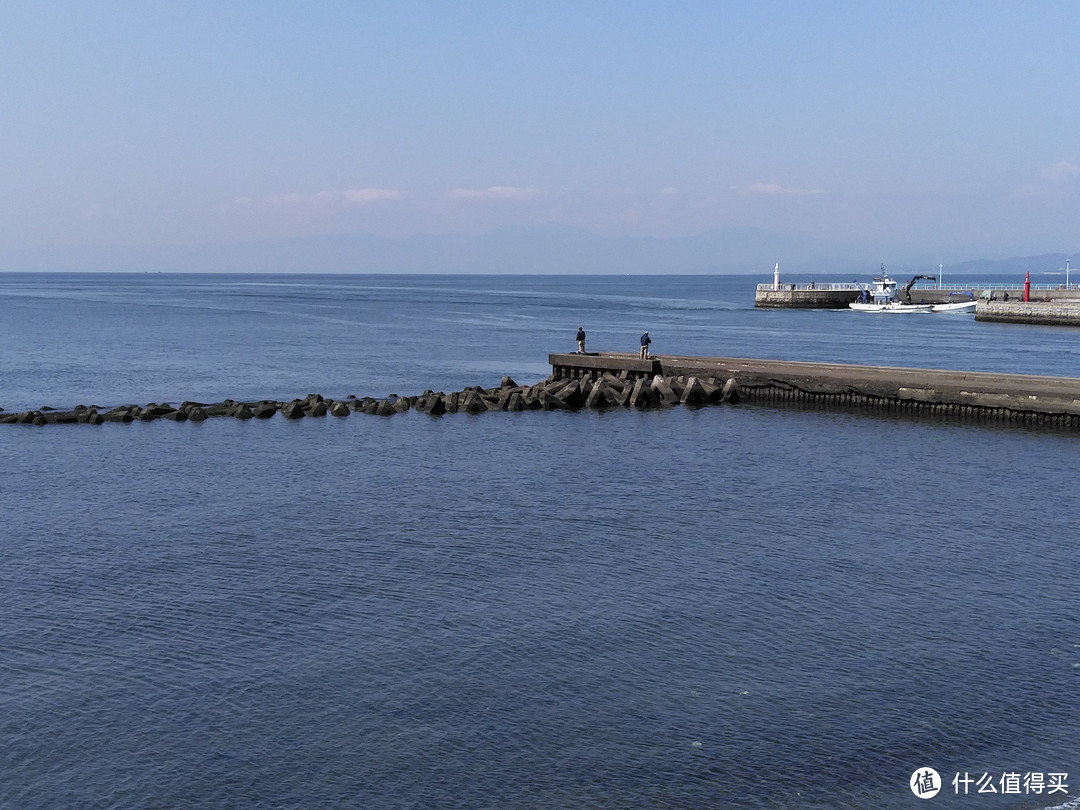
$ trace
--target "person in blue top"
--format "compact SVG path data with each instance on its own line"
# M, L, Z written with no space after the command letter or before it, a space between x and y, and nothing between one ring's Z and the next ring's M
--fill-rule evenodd
M639 355L641 359L648 359L649 355L649 345L651 342L648 331L645 331L640 340L641 347Z
M585 354L585 346L586 334L583 328L579 326L576 337L578 348L578 354Z

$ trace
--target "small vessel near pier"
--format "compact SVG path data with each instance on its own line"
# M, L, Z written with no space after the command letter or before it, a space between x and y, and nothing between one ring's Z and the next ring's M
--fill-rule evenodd
M900 285L881 268L881 274L870 284L861 281L781 283L778 262L771 283L756 284L754 308L777 309L824 309L898 313L926 312L962 314L970 312L976 320L1031 323L1045 325L1080 325L1080 285L1060 284L1033 284L1027 274L1022 283L978 282L943 285L940 264L936 282L915 286L919 278L931 279L935 276L917 276L906 285Z
M911 299L911 290L917 281L924 279L936 282L936 276L916 275L904 286L902 296L899 291L897 281L884 272L883 266L881 276L874 278L871 286L863 288L857 301L849 303L849 308L856 311L869 312L909 313L944 312L974 312L977 303L971 295L968 301L950 301L936 304L923 302L913 303Z
M934 276L918 275L899 291L896 280L887 274L882 265L880 277L874 278L872 286L858 281L838 282L780 283L779 263L776 264L772 284L758 284L755 293L755 307L765 308L842 309L870 312L920 312L933 311L934 305L954 302L953 295L965 295L973 301L972 289L966 286L958 290L947 290L940 286L918 288L919 302L911 301L913 286L920 279L935 280ZM972 307L949 307L938 311L963 311Z
M974 298L964 301L953 301L932 305L932 312L974 312L978 302Z
M871 303L852 302L849 306L852 310L867 312L910 313L928 313L933 311L933 305L927 304L904 304L898 301L892 301L884 303Z
M860 312L921 313L933 311L933 305L924 303L915 304L911 303L910 291L915 282L921 279L937 280L932 276L916 275L904 288L904 301L899 298L897 281L885 273L882 266L882 275L873 279L872 286L863 288L858 300L850 303L849 308Z

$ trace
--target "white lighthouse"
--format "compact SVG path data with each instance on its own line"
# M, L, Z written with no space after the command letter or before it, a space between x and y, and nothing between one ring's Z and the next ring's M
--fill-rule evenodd
M780 287L780 281L779 266L778 261L774 268L774 289L779 291Z

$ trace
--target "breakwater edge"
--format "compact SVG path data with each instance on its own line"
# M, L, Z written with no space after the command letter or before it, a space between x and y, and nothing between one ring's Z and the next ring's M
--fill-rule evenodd
M358 397L353 394L339 400L312 393L301 399L245 401L154 403L106 408L82 405L66 411L49 407L0 415L0 423L25 425L130 423L139 420L202 421L210 418L267 419L280 413L285 419L344 417L354 413L389 416L414 410L434 416L458 413L477 414L489 411L642 409L746 403L860 411L885 416L929 416L961 421L1012 423L1080 430L1080 379L1027 375L762 360L745 358L655 357L645 359L619 352L549 354L553 374L536 384L522 385L505 375L497 387L470 386L450 394L428 390L417 396Z
M428 391L414 396L392 395L382 398L348 396L342 399L331 399L317 393L289 401L262 400L255 402L224 401L219 403L185 401L176 406L166 403L150 403L146 405L124 405L106 409L99 406L80 405L70 410L59 410L50 407L0 415L0 424L22 424L26 425L127 423L159 420L199 422L210 418L267 419L279 414L287 419L315 418L329 416L344 417L354 413L389 416L414 410L434 416L458 413L477 414L489 411L560 410L603 409L621 406L648 409L682 404L699 405L738 401L738 389L734 380L701 379L656 375L653 379L632 378L625 372L607 373L596 379L552 376L536 384L522 386L506 375L497 387L472 386L452 393Z

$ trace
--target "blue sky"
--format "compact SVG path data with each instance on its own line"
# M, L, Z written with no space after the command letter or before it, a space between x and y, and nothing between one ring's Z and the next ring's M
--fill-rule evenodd
M1080 52L1080 4L1073 2L634 2L334 2L0 2L0 253L79 245L191 245L326 234L482 234L498 227L567 224L604 236L684 237L716 229L747 228L871 246L883 257L978 258L1077 250L1080 245Z

